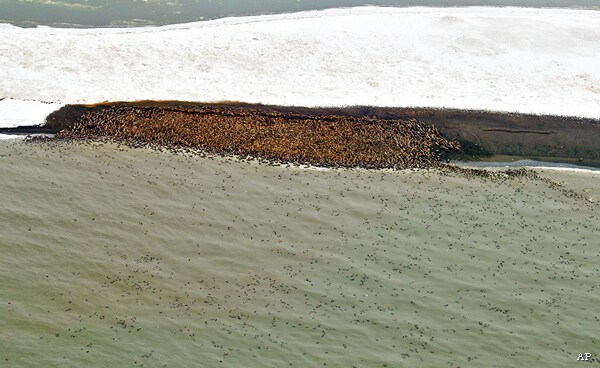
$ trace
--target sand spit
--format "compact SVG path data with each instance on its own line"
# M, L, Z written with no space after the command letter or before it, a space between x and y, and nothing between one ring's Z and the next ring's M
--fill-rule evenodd
M438 164L443 153L461 148L458 143L446 139L433 127L413 119L385 120L372 117L355 117L335 115L308 115L255 108L211 105L198 105L188 108L117 103L100 105L73 110L67 107L48 117L48 127L61 127L60 132L53 138L81 140L106 138L134 146L151 146L160 148L200 150L207 153L257 158L276 162L331 167L359 167L372 169L391 168L401 169L430 167Z

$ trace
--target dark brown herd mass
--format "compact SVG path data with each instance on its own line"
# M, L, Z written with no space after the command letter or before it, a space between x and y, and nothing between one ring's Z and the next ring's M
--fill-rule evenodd
M395 168L399 169L438 166L442 153L459 149L459 144L445 138L433 127L413 119L395 120L384 120L372 117L354 117L331 115L304 115L291 112L283 112L222 106L205 106L192 109L178 109L159 107L117 105L113 106L97 106L80 115L73 124L55 136L59 139L73 139L78 140L106 138L136 146L150 146L171 149L190 149L215 154L257 158L268 161L334 167Z

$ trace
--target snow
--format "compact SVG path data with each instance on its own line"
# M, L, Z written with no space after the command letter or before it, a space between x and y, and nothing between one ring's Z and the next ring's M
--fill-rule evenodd
M319 106L367 105L445 107L567 115L600 118L600 12L591 10L514 8L393 8L362 7L277 15L235 18L160 27L97 29L18 28L0 25L0 99L0 126L42 123L44 115L62 104L139 99L214 101L230 100L286 105Z
M28 101L9 99L0 100L0 115L1 113L0 127L14 127L21 126L38 125L44 122L45 117L52 112L63 106L63 104L57 103L48 103L36 101Z
M23 139L23 137L22 136L12 135L4 134L0 134L0 140L9 139Z

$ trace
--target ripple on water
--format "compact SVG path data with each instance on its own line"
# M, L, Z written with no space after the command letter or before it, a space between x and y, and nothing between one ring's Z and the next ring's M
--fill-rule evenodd
M314 170L119 148L112 145L65 145L43 146L4 141L0 145L0 218L3 228L0 244L0 303L3 331L0 335L0 356L11 366L55 365L238 366L390 366L506 365L539 366L574 361L577 351L595 351L598 267L597 263L598 204L568 194L568 190L592 196L600 193L600 183L592 176L542 170L539 174L563 186L550 185L548 181L519 178L495 181L433 171Z

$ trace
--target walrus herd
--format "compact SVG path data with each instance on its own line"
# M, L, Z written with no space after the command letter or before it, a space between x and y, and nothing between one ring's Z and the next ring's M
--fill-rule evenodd
M334 115L312 115L225 106L204 106L192 109L175 109L157 106L105 105L88 109L80 115L68 126L55 135L54 139L72 139L76 140L107 139L135 146L147 146L171 149L187 149L214 154L256 158L267 161L329 167L396 168L426 168L439 165L443 153L460 149L459 143L445 138L433 127L414 119L386 120L373 117L354 117Z

